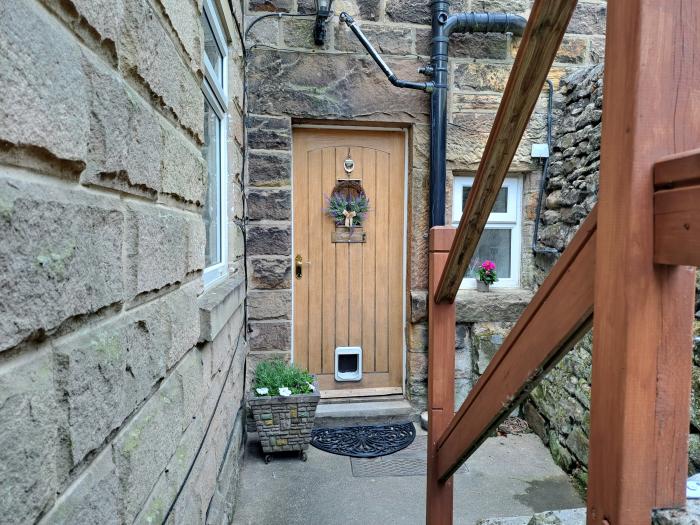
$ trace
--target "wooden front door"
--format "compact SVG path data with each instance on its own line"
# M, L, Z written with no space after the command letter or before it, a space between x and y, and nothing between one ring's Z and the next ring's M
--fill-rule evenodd
M294 305L294 362L317 376L322 390L358 394L401 393L403 374L403 283L405 164L404 133L400 131L380 131L295 128L293 137ZM332 242L337 225L325 211L328 198L339 181L356 179L368 196L370 209L360 230L355 231L353 237L364 234L365 242ZM357 382L341 382L335 380L335 348L362 347L362 380ZM355 166L348 174L348 158Z

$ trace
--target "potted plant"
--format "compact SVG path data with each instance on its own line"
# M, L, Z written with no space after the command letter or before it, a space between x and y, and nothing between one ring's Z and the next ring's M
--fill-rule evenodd
M320 399L320 393L314 377L306 371L287 364L280 360L261 362L257 365L253 385L248 401L255 422L266 463L271 461L270 454L275 452L298 451L302 460L306 462L306 455L304 451L308 448L314 423L316 408Z
M491 284L495 283L498 280L496 272L496 266L494 262L486 259L480 266L476 273L478 274L477 281L477 290L481 292L488 292Z

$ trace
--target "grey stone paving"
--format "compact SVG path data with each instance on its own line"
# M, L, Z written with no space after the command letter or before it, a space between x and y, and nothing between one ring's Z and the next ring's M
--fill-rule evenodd
M254 435L249 437L234 521L235 525L333 525L356 524L371 525L424 524L425 502L425 478L424 473L425 433L419 429L415 444L391 457L362 460L328 454L312 448L308 452L308 463L301 462L297 456L275 457L269 465L264 464L262 453ZM547 510L575 508L585 506L565 474L556 466L547 450L535 434L490 438L455 476L455 524L472 525L482 518L530 515Z

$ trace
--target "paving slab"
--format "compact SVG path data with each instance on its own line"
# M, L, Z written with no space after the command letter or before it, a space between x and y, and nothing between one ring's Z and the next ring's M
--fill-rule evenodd
M330 454L310 447L307 462L300 461L297 455L277 456L267 465L254 435L249 436L234 520L235 525L330 525L361 524L365 525L420 524L425 523L425 433L418 428L416 441L409 447L391 456L371 459L355 459ZM540 511L579 508L584 504L567 477L552 460L548 451L535 434L489 438L455 476L454 524L471 525L484 518L532 515Z

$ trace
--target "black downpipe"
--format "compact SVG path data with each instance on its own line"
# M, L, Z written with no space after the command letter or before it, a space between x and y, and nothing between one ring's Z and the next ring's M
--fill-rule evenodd
M431 82L416 82L400 80L382 59L366 38L351 16L344 12L340 16L340 21L346 23L391 82L395 86L431 92L431 134L430 157L430 226L441 226L445 224L447 103L448 75L448 52L449 38L452 33L511 33L519 37L523 34L527 20L517 15L505 13L464 13L449 15L449 0L431 0L432 18L431 65L420 70L425 74L434 78Z
M537 204L532 243L532 251L536 254L550 254L555 255L560 253L555 248L540 246L538 242L539 232L539 226L541 214L545 187L548 178L549 156L544 160ZM547 78L548 90L548 96L547 119L546 125L547 129L547 139L548 153L551 154L552 146L552 119L553 93L554 89L553 82Z

